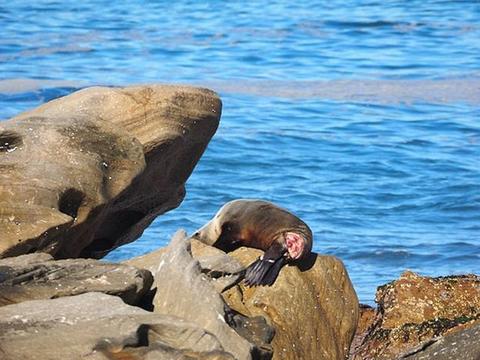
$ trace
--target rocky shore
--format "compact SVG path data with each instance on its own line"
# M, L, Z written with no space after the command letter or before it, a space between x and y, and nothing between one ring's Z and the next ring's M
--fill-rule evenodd
M185 183L221 121L221 100L210 90L181 86L150 85L124 88L88 88L48 103L0 124L0 334L0 359L335 359L477 359L480 353L480 278L474 275L428 278L407 271L397 280L378 288L376 309L360 305L343 263L335 257L314 254L295 266L285 266L272 287L247 287L241 280L241 271L261 254L260 250L241 248L228 254L190 238L184 231L178 231L167 247L119 264L98 260L115 248L138 238L155 217L179 205L185 195Z

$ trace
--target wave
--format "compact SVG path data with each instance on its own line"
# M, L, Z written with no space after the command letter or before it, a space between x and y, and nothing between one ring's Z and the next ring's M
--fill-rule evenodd
M15 79L10 79L0 80L0 94L17 94L30 92L48 88L79 88L84 85L80 81L60 80L33 79L23 78L17 78Z
M251 80L219 81L202 83L203 86L210 87L219 92L267 97L276 97L292 99L302 98L307 99L319 99L354 102L364 102L382 104L406 104L422 102L444 104L461 102L476 105L480 104L480 77L465 79L417 80L362 80L358 79L344 80L281 81L269 80Z
M336 101L355 102L386 105L391 104L431 103L446 104L459 102L474 105L480 105L480 76L467 79L420 80L362 80L358 79L344 80L279 81L275 80L241 80L199 81L191 85L208 87L220 93L243 95L251 95L259 97L274 97L292 99L319 99ZM0 80L0 94L13 94L34 91L44 88L67 87L78 88L88 85L79 81L17 78ZM108 84L112 85L130 85L128 84Z

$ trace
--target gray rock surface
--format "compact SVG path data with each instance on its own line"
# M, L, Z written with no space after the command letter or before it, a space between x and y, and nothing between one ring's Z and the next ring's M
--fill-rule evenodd
M202 273L198 261L191 256L190 243L185 232L179 231L172 239L166 250L159 259L157 268L152 271L155 280L153 287L158 288L153 302L155 313L172 315L184 318L202 327L217 337L225 350L233 355L238 359L251 359L255 347L227 324L228 308L222 298L206 275Z
M453 333L440 338L435 339L425 344L417 351L412 351L401 357L402 359L417 360L450 360L454 359L469 360L476 360L480 359L480 324L477 324L476 326Z
M192 256L198 261L202 273L206 274L208 278L212 279L211 283L219 293L229 288L237 283L241 280L240 272L245 268L242 264L235 259L229 256L219 249L206 245L195 239L190 239ZM155 272L162 256L166 252L167 248L161 248L152 252L124 261L125 264L148 270L151 272Z
M272 355L272 348L270 344L275 332L272 326L262 316L252 317L247 317L230 309L223 301L222 292L227 290L236 284L241 280L240 272L245 268L240 262L216 248L206 245L195 239L186 239L187 243L179 241L166 248L162 248L147 254L125 261L124 263L156 273L160 264L165 258L165 253L179 251L184 263L193 264L193 277L200 280L200 285L207 281L211 286L193 286L194 291L189 296L197 295L202 289L207 288L210 295L193 299L195 311L206 305L198 305L205 299L209 302L212 296L216 305L223 303L224 317L231 328L253 345L253 355L255 359L269 359ZM168 272L161 277L156 277L158 281L152 286L155 288L169 277ZM173 273L177 273L182 269L176 266L172 266ZM186 306L183 311L193 311ZM204 275L199 275L198 269ZM213 288L215 293L209 292ZM184 286L181 291L186 291ZM154 299L159 299L159 295ZM221 302L217 301L221 297Z
M101 257L113 249L138 238L155 217L179 205L185 194L185 183L218 126L221 112L221 102L216 94L208 90L182 86L147 85L124 88L92 87L52 101L0 124L0 240L0 258L35 252L48 252L56 258Z
M183 319L150 313L141 309L124 304L120 298L99 293L86 293L86 294L50 300L34 300L6 306L0 308L0 358L7 360L21 360L40 359L44 360L109 359L233 359L230 355L224 352L218 340L211 334L190 322Z
M204 244L197 240L191 238L192 251L192 255L199 263L202 273L206 274L212 281L211 283L219 294L241 281L243 272L245 268L241 263L221 250Z
M44 299L50 299L90 292L100 292L119 296L125 303L136 304L140 302L145 292L149 290L153 281L152 275L149 271L122 264L107 263L91 259L79 259L53 260L50 254L36 253L10 258L0 259L0 306L31 300Z
M199 262L202 272L214 278L237 273L241 271L245 268L241 263L221 250L203 243L195 239L189 239L190 243L190 250L193 257ZM154 272L158 267L160 259L167 250L167 248L159 248L159 249L137 257L126 260L123 263L148 270Z

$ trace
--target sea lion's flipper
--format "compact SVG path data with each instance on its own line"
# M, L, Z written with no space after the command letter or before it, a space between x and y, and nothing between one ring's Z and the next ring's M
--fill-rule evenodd
M276 260L268 260L260 258L250 265L246 270L245 281L248 286L266 285L269 286L273 284L279 273L281 268L285 263L285 259L286 258L282 257Z
M265 285L269 286L273 284L279 273L281 268L286 262L284 255L286 251L283 247L274 245L267 250L263 256L262 256L249 266L247 267L245 277L245 283L249 286Z

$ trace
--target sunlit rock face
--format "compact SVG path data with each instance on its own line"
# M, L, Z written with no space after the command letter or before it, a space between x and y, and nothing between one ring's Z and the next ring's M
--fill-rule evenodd
M148 85L123 88L92 87L50 102L2 123L0 129L0 258L34 252L48 252L57 258L80 257L100 258L119 245L136 240L156 216L178 206L184 198L186 181L218 126L221 112L221 102L218 96L210 90L179 86Z
M141 270L134 267L122 264L109 263L93 259L71 259L55 260L47 253L33 253L16 257L0 259L0 307L31 300L44 300L76 295L91 292L99 292L120 297L125 303L133 305L140 305L143 297L150 288L153 280L151 273L146 270Z
M127 261L124 263L151 271L155 279L153 286L157 292L153 301L154 311L187 318L216 335L226 349L242 359L255 354L271 355L274 359L344 359L348 356L349 350L357 325L359 310L358 300L344 264L338 258L311 253L281 268L279 275L271 286L249 286L244 271L264 253L259 249L243 247L228 253L197 240L200 236L196 233L191 238L183 240L176 235L168 247ZM274 329L274 337L270 336L268 326ZM243 341L238 335L244 337L248 342ZM233 333L229 327L234 329L238 334Z
M185 319L164 315L154 314L133 306L127 305L119 297L98 293L88 293L49 300L33 300L0 307L0 343L2 347L2 359L21 360L49 359L53 360L74 359L202 359L234 360L233 356L225 352L215 336Z
M273 350L273 359L345 359L347 355L357 325L359 304L356 294L345 267L340 260L332 256L324 256L313 253L298 264L293 264L283 267L273 286L246 287L242 282L222 294L228 305L234 310L247 316L263 316L275 329L275 335L272 342ZM255 260L263 252L249 248L241 248L229 254L246 266Z
M410 271L406 271L398 279L378 288L376 296L378 307L363 336L352 350L352 359L389 359L413 356L434 343L440 341L443 345L448 344L447 340L440 340L447 335L462 331L480 323L480 278L475 275L463 275L431 278L419 275ZM478 337L478 330L471 335Z
M171 315L186 319L204 329L215 336L219 341L224 349L239 360L260 359L270 359L272 355L272 349L270 344L273 334L272 328L268 325L263 317L247 317L233 311L225 302L222 296L222 291L239 280L238 276L233 274L243 269L242 265L220 250L188 238L184 232L180 231L172 239L169 246L139 257L128 260L126 264L151 271L154 278L152 289L155 293L153 300L153 311L158 314Z
M184 240L177 233L168 247L128 260L126 264L151 271L155 279L152 287L156 292L153 302L155 312L173 315L188 319L215 335L225 349L240 359L252 357L256 359L312 359L345 359L357 326L359 303L346 269L340 260L332 256L323 256L312 253L309 257L296 264L284 266L274 284L270 286L247 287L238 275L240 271L257 259L262 251L243 247L229 254L193 239Z

